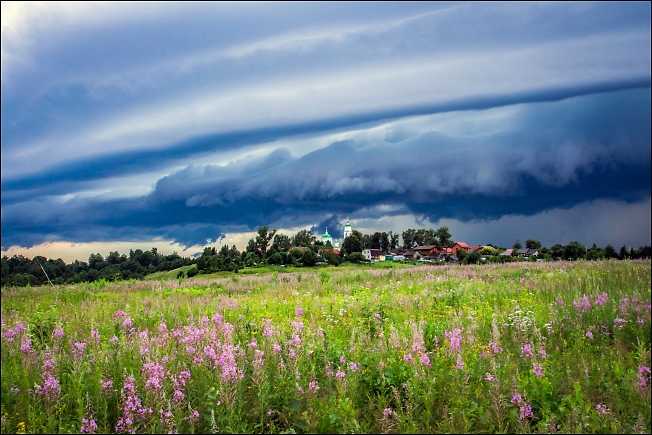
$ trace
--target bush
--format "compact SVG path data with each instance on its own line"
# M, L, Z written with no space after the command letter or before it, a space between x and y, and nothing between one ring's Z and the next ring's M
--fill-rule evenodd
M362 262L367 261L361 252L355 252L348 254L346 257L346 261L353 262Z
M192 266L187 272L187 277L190 278L196 276L199 272L199 271L196 267Z

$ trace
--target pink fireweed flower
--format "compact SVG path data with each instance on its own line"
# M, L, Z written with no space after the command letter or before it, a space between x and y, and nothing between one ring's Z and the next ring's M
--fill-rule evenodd
M114 343L118 343L119 342L119 338L117 336L113 336L110 340L109 338L109 343L114 344Z
M185 396L183 392L179 390L175 390L173 396L173 401L180 403L184 401Z
M390 408L387 408L383 410L383 415L385 419L388 419L394 415L394 411Z
M27 330L23 323L19 323L15 326L15 330L14 328L16 334L19 334Z
M13 330L10 329L5 332L2 335L8 343L13 343L16 334L14 330Z
M420 360L422 365L426 366L430 368L432 367L431 364L429 357L425 354L421 356Z
M115 313L114 318L121 318L126 316L126 313L124 311L120 310L119 310Z
M494 355L495 355L501 352L503 350L497 344L492 341L490 341L488 345L488 346L492 351Z
M622 328L622 325L626 323L627 321L623 319L619 318L615 318L614 321L614 323L615 327L620 328Z
M413 358L412 354L405 354L403 357L403 361L410 363L408 364L413 364L414 361Z
M92 340L97 344L99 344L101 340L101 339L100 335L98 331L94 329L92 329L91 332L91 340Z
M11 387L13 388L10 389L11 393L18 394L20 391L20 389L18 388Z
M541 377L545 376L543 371L543 367L540 365L536 365L536 363L533 367L533 372L536 376Z
M297 307L295 310L295 315L296 317L300 317L304 316L304 312L302 308L301 307Z
M607 301L608 297L607 293L602 293L601 295L596 298L595 303L596 306L601 307L605 305Z
M522 345L521 354L521 358L526 359L532 359L533 357L532 348L531 344L527 343L526 343Z
M102 391L106 393L108 393L112 392L113 388L113 383L111 379L104 381L100 380L101 388Z
M564 305L564 301L558 297L556 297L555 300L558 305L562 306Z
M600 414L608 414L610 411L605 405L599 404L597 405L596 405L595 409L599 411Z
M98 429L98 427L94 419L89 419L83 418L82 420L82 424L80 428L80 433L82 433L95 434Z
M512 404L519 404L523 403L523 401L522 397L519 393L515 392L514 391L511 401Z
M585 335L587 338L592 339L594 338L594 336L592 332L591 331L587 331Z
M452 332L447 330L445 331L445 335L449 342L450 350L455 351L461 351L462 338L461 335L462 330L459 328L455 328Z
M295 322L291 322L292 324L292 328L295 334L301 334L299 333L303 330L304 326L303 322L299 321Z
M541 358L546 359L547 357L547 353L545 349L540 349L538 352Z
M31 353L32 351L31 342L31 338L27 337L24 337L20 347L20 351L24 353Z
M41 375L44 381L44 385L42 386L36 384L34 389L35 393L44 396L45 399L50 402L54 401L58 398L60 391L60 385L58 380L51 374L46 372Z
M488 373L487 372L487 377L486 375L485 380L489 382L493 382L496 381L496 378L492 375Z
M72 347L72 352L73 358L78 359L82 358L84 355L85 344L82 342L75 342Z
M133 323L130 317L127 317L123 322L121 326L124 330L129 329L133 327Z
M161 390L163 381L166 377L164 368L160 364L156 362L142 364L142 372L146 373L148 378L145 384L145 390L157 391Z
M462 358L458 356L456 363L456 368L459 370L463 370L464 368L464 362Z
M344 371L340 370L338 370L335 375L336 379L337 378L343 379L346 375Z
M191 375L190 371L186 370L185 371L181 371L177 379L180 386L183 387L186 385L187 381L191 379Z
M324 331L321 329L319 329L316 334L318 338L319 336L320 338L324 336Z
M360 365L361 364L357 363L352 362L349 364L349 368L351 372L355 372L359 371Z
M65 337L65 334L63 328L58 328L54 330L53 334L53 338L56 339L60 339Z
M531 417L535 416L534 415L532 411L531 405L527 403L526 403L520 406L520 415L519 417L521 421L524 421Z
M274 342L273 347L272 345L274 351L278 353L282 352L282 350L281 346L275 343Z
M636 382L637 387L642 388L646 388L648 384L650 377L651 371L650 367L644 366L639 366L638 371L637 384Z
M588 297L587 296L583 296L578 300L574 300L572 304L577 310L582 312L583 313L590 311L591 307L591 303Z
M320 388L317 381L311 381L309 384L308 391L318 391Z

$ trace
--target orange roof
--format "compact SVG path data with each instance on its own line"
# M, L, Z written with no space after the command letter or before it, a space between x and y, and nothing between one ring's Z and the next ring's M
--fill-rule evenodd
M465 244L467 243L461 242L457 242L452 246L458 245L463 248L469 248L469 245Z

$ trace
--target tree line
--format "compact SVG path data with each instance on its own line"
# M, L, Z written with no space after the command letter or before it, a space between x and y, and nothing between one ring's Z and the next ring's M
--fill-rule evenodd
M163 255L158 252L157 248L153 248L147 252L140 249L130 250L129 255L121 254L117 251L111 252L105 259L100 253L94 253L90 255L87 262L76 260L67 265L62 259L51 259L41 256L37 256L31 259L22 255L15 255L10 258L6 255L1 258L1 285L24 286L28 285L34 286L48 284L48 278L54 284L62 284L84 282L91 282L102 279L109 281L124 279L141 279L148 274L160 271L166 271L193 264L193 259L179 256L176 252L169 255Z
M77 261L67 264L62 260L37 256L32 259L19 255L11 257L2 256L2 286L8 285L19 286L48 284L48 277L55 284L90 282L101 279L109 281L123 279L140 279L153 272L173 270L184 266L195 265L186 272L180 271L176 278L181 278L224 271L235 272L244 268L265 265L285 265L299 267L310 267L322 263L336 266L344 262L365 262L362 251L366 249L378 249L386 253L396 248L409 249L426 245L444 248L455 244L448 227L433 229L408 229L399 234L391 231L363 234L356 229L344 240L338 254L328 242L325 246L310 230L302 230L290 237L266 226L258 228L256 236L250 239L242 252L234 246L206 247L197 259L182 257L175 253L168 255L159 254L155 247L148 251L130 250L129 256L112 251L105 259L100 253L90 255L87 262ZM588 260L611 259L650 258L652 253L650 245L633 249L622 246L618 252L611 244L599 249L595 244L590 248L574 241L566 245L556 244L549 248L543 246L537 239L527 239L524 247L538 250L537 256L529 256L528 260ZM485 246L481 251L470 253L460 250L455 253L462 264L471 264L483 262L496 262L519 261L525 259L517 253L524 246L516 239L511 256L500 255L506 248L492 245Z

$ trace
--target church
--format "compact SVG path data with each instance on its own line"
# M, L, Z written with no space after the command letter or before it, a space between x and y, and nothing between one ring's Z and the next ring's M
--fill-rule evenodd
M340 248L340 241L332 238L332 236L328 232L327 226L326 231L321 237L321 241L325 246L329 241L333 248L338 249ZM343 238L344 239L351 235L353 230L348 218L347 217L347 221L344 227Z

